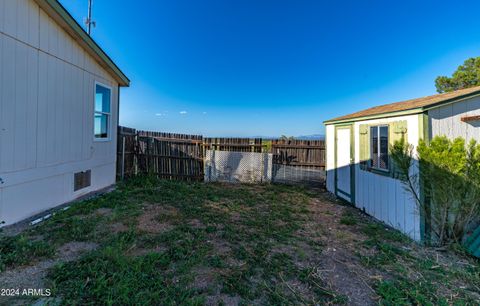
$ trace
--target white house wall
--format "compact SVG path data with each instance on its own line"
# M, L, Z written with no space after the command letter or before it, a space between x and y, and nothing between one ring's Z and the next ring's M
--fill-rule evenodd
M468 142L473 139L480 143L480 121L466 122L462 122L460 117L471 116L480 116L480 97L475 97L470 99L458 102L433 109L428 112L431 132L431 136L444 135L451 139L458 137L464 137Z
M115 163L118 83L90 56L32 0L0 0L0 177L4 182L0 187L0 221L4 220L9 224L44 210L74 199L84 194L115 183ZM93 133L94 97L95 81L112 87L111 141L95 142ZM92 186L73 193L73 173L92 169Z

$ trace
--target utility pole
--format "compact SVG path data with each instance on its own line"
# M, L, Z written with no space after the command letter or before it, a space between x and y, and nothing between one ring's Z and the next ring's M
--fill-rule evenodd
M96 25L96 22L92 20L92 4L93 0L88 0L88 16L85 21L85 24L87 28L87 32L89 36L91 33L91 28L92 24L95 28Z

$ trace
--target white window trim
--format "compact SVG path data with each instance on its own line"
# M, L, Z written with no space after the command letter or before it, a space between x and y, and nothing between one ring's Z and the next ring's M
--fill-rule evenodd
M378 155L377 160L378 158L378 165L380 162L380 149L381 145L380 136L380 127L387 127L388 135L387 133L388 144L390 140L389 138L390 136L390 126L387 124L380 124L378 125L373 125L369 127L372 128L372 127L377 129L377 138L378 136L377 145ZM390 172L390 160L388 154L388 149L387 151L388 163L388 167L386 168L374 167L371 162L373 153L371 149L372 147L370 144L370 168L375 170L378 171L386 172ZM371 136L369 142L371 142Z
M113 91L111 86L105 84L97 81L95 81L93 93L93 120L94 124L93 125L93 136L94 142L108 142L112 140L112 117L113 119L112 112L113 111L112 107ZM110 108L110 113L103 112L99 112L95 111L96 88L98 84L99 85L106 88L110 90L110 102L109 100L110 105L109 110ZM99 138L95 137L95 114L98 114L104 114L108 116L107 134L107 138Z

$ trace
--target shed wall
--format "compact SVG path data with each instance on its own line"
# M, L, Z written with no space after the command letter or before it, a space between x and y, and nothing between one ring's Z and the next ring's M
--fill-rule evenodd
M355 162L354 166L355 180L355 203L353 203L356 207L363 210L368 214L408 235L413 239L417 240L421 240L420 229L420 215L415 202L410 195L404 189L403 185L400 181L390 177L363 170L360 167L360 125L364 124L375 125L386 124L397 121L407 121L407 126L408 142L416 147L421 136L419 133L419 115L410 115L408 116L403 116L354 122ZM334 137L334 125L327 125L327 189L331 192L335 193L334 157L335 140Z
M0 188L0 219L10 224L44 210L72 200L82 195L105 187L115 182L115 162L118 85L115 80L32 0L0 1L0 177L4 182ZM112 87L111 141L96 142L93 135L94 93L95 81ZM90 187L73 192L73 173L92 169L92 183Z
M326 128L326 186L328 191L335 194L335 173L334 175L335 165L334 161L335 159L334 153L335 143L335 125L327 125Z
M480 97L475 97L473 98L458 102L433 109L428 112L431 132L431 136L444 135L451 139L458 137L463 137L469 142L472 138L478 142L480 141L480 121L462 122L460 118L467 116L476 116L480 115Z
M397 121L407 120L407 134L408 142L417 148L419 141L419 115L410 115L404 116L371 120L361 121L355 123L355 142L356 146L355 155L355 181L356 201L355 206L366 211L365 212L379 220L401 231L416 240L421 240L420 229L420 215L416 204L411 195L405 191L402 182L388 176L384 176L360 169L359 128L361 124L385 124Z

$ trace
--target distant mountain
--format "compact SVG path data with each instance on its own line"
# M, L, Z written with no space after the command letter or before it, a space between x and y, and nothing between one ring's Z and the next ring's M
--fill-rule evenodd
M321 134L312 134L310 135L294 136L295 139L300 140L325 140L325 136ZM279 136L275 136L255 135L257 136L239 137L240 138L251 138L249 139L257 138L261 138L265 140L271 140L278 139L281 137ZM235 138L237 137L223 136L207 136L210 137L222 137L231 138Z
M324 140L325 138L325 136L321 134L313 134L311 135L304 135L295 137L295 139L302 140Z
M300 140L324 140L325 138L325 136L321 134L312 134L310 135L294 136L295 139ZM261 138L267 140L278 139L281 137L279 136L252 136L247 138ZM290 137L289 135L288 137Z

